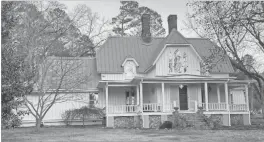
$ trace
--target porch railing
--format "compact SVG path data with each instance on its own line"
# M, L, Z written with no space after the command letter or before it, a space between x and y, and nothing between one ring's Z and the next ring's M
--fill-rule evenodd
M218 111L223 110L227 110L226 103L208 103L208 110L220 110ZM206 110L206 104L205 103L201 103L200 106L202 106L203 110Z
M138 106L136 105L111 105L113 106L109 106L108 109L108 113L111 113L109 114L114 113L112 114L121 113L133 113L138 112Z
M226 104L227 103L208 103L208 110L226 110L227 109Z
M148 112L158 112L162 111L162 105L158 103L146 103L148 104L143 104L143 111Z
M230 104L229 107L230 111L247 111L247 105L245 104Z
M220 111L225 110L226 112L227 108L227 104L225 103L208 103L208 110L211 111L216 110ZM232 111L246 111L247 109L247 105L245 104L228 104L229 106L229 110ZM203 110L206 110L206 105L205 103L202 103L198 105L201 106L202 106Z

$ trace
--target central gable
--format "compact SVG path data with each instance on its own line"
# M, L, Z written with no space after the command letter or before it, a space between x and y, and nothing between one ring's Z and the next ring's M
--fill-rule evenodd
M199 57L191 47L187 45L167 45L169 46L165 46L164 50L158 59L156 63L156 76L170 76L187 74L194 75L200 75L200 59Z

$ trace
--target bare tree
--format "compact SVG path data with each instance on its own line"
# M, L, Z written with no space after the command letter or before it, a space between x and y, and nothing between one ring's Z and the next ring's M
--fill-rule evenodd
M84 71L85 65L83 59L76 58L54 57L50 57L44 61L45 63L41 65L40 77L39 81L35 85L35 94L34 92L31 94L37 96L37 101L28 99L28 95L24 95L25 104L31 114L35 117L36 121L36 127L39 128L42 121L45 116L50 109L54 104L69 101L77 101L83 98L74 92L76 90L81 89L81 86L85 86L89 80L90 74L85 72Z
M84 19L87 11L82 12L77 12L70 16L65 12L64 5L57 2L19 2L19 5L15 11L11 14L15 16L18 22L9 31L10 38L6 41L14 50L16 56L23 57L24 62L20 64L21 68L20 73L23 79L24 90L18 90L24 100L26 105L30 112L36 119L36 126L39 127L42 120L46 114L54 104L71 99L73 99L72 96L63 94L61 91L72 91L82 83L87 82L89 75L88 76L83 73L77 75L79 69L83 67L81 60L77 60L72 57L76 56L80 56L83 51L94 49L94 41L86 38L83 38L90 44L85 43L82 37L86 36L79 31L84 25L75 25ZM34 94L37 89L38 101L34 102L28 98L28 95ZM56 78L56 85L47 86L47 81L51 78ZM52 56L69 56L74 59L67 59L60 58L55 60ZM93 35L91 30L91 37L97 37L98 33ZM54 77L50 77L49 72L53 73ZM38 84L35 91L32 86L36 86ZM12 58L16 60L21 58Z
M204 2L194 2L187 4L192 8L192 12L189 13L189 18L188 27L194 31L202 37L211 39L213 41L223 50L225 54L229 55L230 60L234 67L235 67L244 73L251 78L258 82L253 86L258 93L257 99L261 102L262 106L262 110L264 111L264 78L259 70L258 70L253 66L249 68L245 66L244 55L243 53L250 51L257 54L264 56L264 51L263 53L264 45L264 24L263 20L264 15L263 2L257 1L242 2L232 1L218 1L216 2L206 1Z

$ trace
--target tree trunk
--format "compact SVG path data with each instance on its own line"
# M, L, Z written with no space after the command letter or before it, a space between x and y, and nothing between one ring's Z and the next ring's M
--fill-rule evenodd
M263 101L261 105L262 111L262 116L264 120L264 103Z
M84 126L84 113L83 115L83 128Z
M251 85L250 90L250 96L251 98L250 107L251 105L250 110L254 110L254 105L253 107L254 99L254 92L253 85Z
M36 129L39 130L40 128L40 127L42 120L40 118L36 118Z

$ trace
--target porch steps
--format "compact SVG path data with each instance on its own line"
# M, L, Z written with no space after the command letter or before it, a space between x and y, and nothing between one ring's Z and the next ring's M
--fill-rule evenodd
M205 125L206 123L203 117L204 116L202 116L198 114L195 114L191 116L186 118L186 120L188 124L193 126L197 128L201 128L200 127Z

